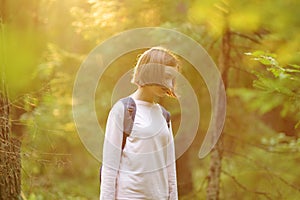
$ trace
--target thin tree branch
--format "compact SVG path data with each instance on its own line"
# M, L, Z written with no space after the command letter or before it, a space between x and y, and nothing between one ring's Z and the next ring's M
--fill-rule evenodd
M260 44L262 43L258 40L254 38L244 34L237 32L232 32L233 35L237 35L238 36L249 40L255 43Z
M228 136L229 137L236 141L248 146L254 147L264 151L268 153L281 154L290 154L291 152L287 151L288 152L274 151L273 150L271 151L268 149L263 146L265 145L262 145L251 143L247 141L247 142L240 138L239 137L228 134L227 133L225 139ZM292 153L296 153L294 152L292 152Z
M230 152L230 153L238 156L249 161L250 162L251 162L267 171L269 174L275 177L288 186L292 188L298 192L300 193L300 188L299 188L292 184L287 181L278 175L274 173L269 169L265 166L259 162L258 162L252 158L249 157L245 155L238 153L225 149L223 150L226 152Z
M272 199L269 195L271 194L264 192L252 190L249 190L246 186L242 185L236 178L236 177L223 170L221 170L221 172L228 176L232 179L234 183L236 183L239 187L248 192L254 193L258 195L262 195L264 196L268 199L272 200Z

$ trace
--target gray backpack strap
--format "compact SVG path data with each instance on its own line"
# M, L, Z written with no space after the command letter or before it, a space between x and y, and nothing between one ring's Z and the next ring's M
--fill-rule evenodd
M126 142L127 137L129 136L132 130L133 124L135 118L136 112L136 105L134 101L131 97L127 97L120 99L124 106L124 113L123 130L123 135L122 146L122 150L124 149Z
M166 120L168 128L170 128L170 112L169 112L162 106L160 106L162 111L162 113L164 117Z
M125 146L127 137L129 136L132 130L134 120L136 112L136 105L134 101L131 97L126 97L122 99L119 100L123 103L124 107L124 113L123 130L122 148L122 150L123 150ZM99 176L100 176L100 181L101 183L102 170L102 166L101 164Z

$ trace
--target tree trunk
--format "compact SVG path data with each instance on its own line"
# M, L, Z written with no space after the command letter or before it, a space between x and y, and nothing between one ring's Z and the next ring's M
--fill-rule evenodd
M206 192L207 197L205 198L208 200L217 200L219 199L220 187L220 179L222 163L223 145L222 141L222 137L220 137L217 143L214 147L211 153L211 157L208 176L208 183L207 187ZM228 83L227 78L228 74L228 70L230 66L230 38L231 34L229 28L226 28L222 38L221 47L221 51L219 59L219 66L222 73L222 77L224 84L226 90ZM218 102L217 105L221 105ZM218 99L215 101L219 101Z
M178 178L178 192L179 196L183 196L188 194L192 192L193 190L192 172L191 171L190 162L189 151L186 151L176 162L178 175L177 180Z
M2 90L4 91L0 91L0 200L12 200L19 199L21 190L21 170L20 172L21 167L20 148L21 144L19 140L10 137L10 124L9 120L10 110L9 103L6 90Z
M220 139L213 149L211 153L211 158L209 171L208 180L208 184L206 192L207 196L207 200L218 200L219 198L220 189L219 188L220 183L220 179L222 160L222 146L221 137Z

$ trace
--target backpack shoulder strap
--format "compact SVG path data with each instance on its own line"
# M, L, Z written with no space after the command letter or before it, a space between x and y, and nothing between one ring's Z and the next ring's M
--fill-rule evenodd
M123 150L125 146L127 137L129 136L132 130L134 120L136 112L136 105L134 101L130 96L120 99L124 106L124 113L123 130L122 148L122 150ZM101 164L99 176L100 176L100 181L101 183L102 171L102 166Z
M168 128L170 128L170 112L167 111L164 107L160 105L162 112L163 115L166 120Z
M123 135L122 146L122 150L124 149L126 142L127 137L129 136L132 130L133 124L135 118L136 112L136 105L134 101L130 96L120 99L124 106L124 113L123 130Z

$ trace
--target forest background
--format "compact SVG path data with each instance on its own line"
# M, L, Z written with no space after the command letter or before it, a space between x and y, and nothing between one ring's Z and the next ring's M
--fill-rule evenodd
M10 136L21 142L21 195L24 200L73 199L80 200L99 198L99 163L85 148L79 139L72 115L72 91L76 74L81 64L91 50L110 37L128 29L147 27L162 27L182 32L202 45L220 68L227 92L227 111L225 124L220 141L212 153L203 159L199 159L198 151L208 126L211 112L209 95L204 81L190 63L183 59L182 73L189 81L197 95L201 117L198 133L193 143L185 154L177 160L179 195L180 199L296 199L300 199L300 138L300 53L299 49L300 33L299 0L267 0L263 1L227 0L62 0L0 0L0 39L1 91L7 91L10 108ZM104 127L110 107L112 90L118 79L136 63L136 57L145 49L141 49L122 56L112 63L100 80L102 88L98 86L95 101L99 124ZM181 113L177 100L165 98L160 101L171 113L175 134L180 122ZM3 179L7 174L0 174ZM2 156L7 152L1 151Z

